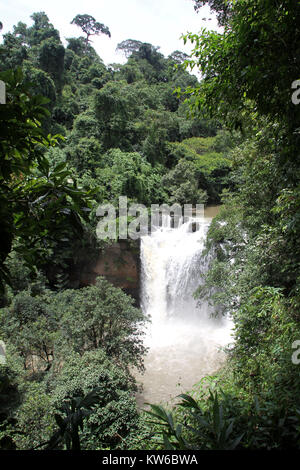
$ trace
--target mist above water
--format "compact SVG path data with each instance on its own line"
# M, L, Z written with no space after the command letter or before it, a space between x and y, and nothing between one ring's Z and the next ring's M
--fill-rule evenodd
M167 216L152 234L141 238L142 300L142 310L151 317L151 323L148 327L145 342L149 348L149 352L145 359L146 373L138 379L143 383L144 389L143 394L138 396L140 406L145 402L159 403L169 401L180 393L189 391L203 376L214 372L223 364L225 353L219 348L231 342L231 323L229 319L212 317L212 308L205 302L200 303L192 296L199 285L207 268L207 260L203 255L204 244L211 218L207 211L203 217L180 223L178 228L171 228L171 218ZM196 227L196 231L191 231L191 224Z

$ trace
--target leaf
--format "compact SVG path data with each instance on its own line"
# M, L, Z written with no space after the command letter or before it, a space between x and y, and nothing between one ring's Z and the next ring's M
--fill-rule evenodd
M100 388L98 387L89 392L81 401L80 404L81 407L88 408L93 405L99 401L99 396Z
M163 433L163 437L164 445L166 450L173 450L177 448L173 446L175 445L172 445L167 436L163 431L162 435Z
M178 403L178 405L189 408L192 408L196 410L201 410L198 404L190 395L185 394L181 394L177 396L183 398L183 402Z
M55 414L54 417L57 424L61 430L61 431L65 431L66 427L66 423L64 419L58 414Z
M53 175L54 174L61 172L64 168L65 169L67 165L67 162L62 162L60 163L56 166L55 167L53 171Z
M67 449L67 450L71 450L72 446L71 448L71 437L69 433L70 432L66 432L65 437L65 441Z
M229 445L228 449L231 450L235 449L238 445L242 439L244 435L244 433L238 437Z
M146 413L155 417L169 424L169 419L167 414L163 407L159 405L155 405L147 403L144 403L150 406L152 410L152 412L146 410Z

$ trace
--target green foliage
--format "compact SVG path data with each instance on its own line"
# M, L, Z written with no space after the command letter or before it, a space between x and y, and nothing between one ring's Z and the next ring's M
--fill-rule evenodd
M26 383L22 395L22 401L19 407L15 410L14 417L14 425L11 431L11 438L17 449L33 449L41 444L42 439L49 439L55 428L54 411L52 407L51 398L46 392L44 384L36 382L31 383Z
M209 395L203 408L192 396L185 394L181 394L182 401L176 406L179 413L179 418L184 422L176 424L176 418L173 414L167 411L161 406L151 405L151 411L146 411L147 414L155 418L154 424L159 424L161 431L163 448L170 450L189 450L193 449L210 450L231 450L237 448L244 434L234 437L234 419L224 415L224 402L226 403L227 397L223 394L222 400L219 402L218 392L209 391Z
M213 10L217 15L218 23L221 25L227 25L232 10L232 6L233 2L232 1L224 0L194 0L195 6L194 4L194 8L198 13L202 6L208 5L212 11Z
M284 404L274 401L274 391L267 396L260 394L249 394L241 384L236 383L236 377L229 368L215 376L202 379L192 394L183 394L179 396L183 399L170 412L161 406L151 405L151 411L146 413L156 419L146 420L146 425L154 430L154 437L149 448L163 449L208 450L252 450L257 449L264 450L299 449L300 423L299 405L286 406L286 401ZM250 380L248 374L246 380Z
M41 153L37 153L35 147L37 143L44 145L49 145L49 139L45 138L42 130L39 125L39 121L49 115L49 114L43 105L49 101L39 96L30 96L29 91L29 86L23 84L23 74L19 68L15 72L9 71L1 74L1 79L6 83L7 95L7 104L0 109L1 113L0 117L1 121L1 154L6 157L1 159L0 175L1 181L7 181L12 173L14 174L23 173L28 174L31 166L35 159L41 159Z
M51 111L56 102L57 97L55 85L53 81L49 75L44 71L40 69L34 68L25 63L24 70L23 68L25 81L31 84L30 88L30 92L35 95L42 96L48 100L44 103L47 104L47 108ZM46 116L42 120L43 127L45 127Z
M118 44L116 50L118 51L122 51L128 59L133 52L137 52L143 43L140 41L129 39L127 39Z
M50 140L45 138L37 120L46 116L47 112L43 106L45 99L38 97L29 97L28 88L22 85L23 75L19 69L15 73L11 72L3 73L1 76L5 81L7 85L7 100L8 104L0 108L1 136L0 152L2 156L0 170L0 187L1 211L0 211L2 230L1 242L0 271L0 279L3 284L3 279L8 279L3 263L11 249L14 232L14 217L12 207L14 192L11 186L13 183L13 174L17 179L20 173L26 175L30 174L32 164L36 159L39 163L42 157L41 152L36 150L36 144L49 145Z
M0 321L1 327L1 336L4 340L12 343L18 352L19 356L23 359L24 369L30 368L34 370L46 369L50 367L53 360L54 341L56 336L58 318L56 317L56 313L49 304L50 297L48 293L43 293L38 296L33 297L31 292L25 291L15 296L11 305L1 311Z
M194 397L182 394L182 401L170 412L160 406L152 405L149 415L157 419L149 423L160 437L148 445L166 449L299 449L299 368L292 360L292 346L299 337L299 163L299 110L291 101L291 81L297 77L299 40L297 27L299 11L292 2L277 3L248 0L229 2L210 0L201 1L195 0L195 10L207 4L217 13L219 23L225 27L222 33L204 30L198 35L189 33L183 38L195 44L191 59L185 58L185 67L198 67L203 77L200 84L187 86L186 90L194 116L209 115L232 128L243 129L243 136L231 134L186 140L168 144L170 170L164 177L169 189L178 197L187 180L192 181L193 193L197 189L195 178L199 169L204 179L201 186L224 169L229 178L221 178L224 206L211 224L207 245L209 268L204 285L198 288L197 296L208 298L218 312L229 313L234 320L234 343L228 351L228 365L216 378L207 379L195 387Z
M11 341L24 361L24 366L33 370L49 370L55 356L55 349L73 349L81 354L85 351L101 348L120 365L126 369L130 363L141 369L143 355L145 351L142 340L143 333L139 326L145 319L139 310L133 306L133 299L125 295L121 289L115 288L103 279L99 278L95 286L91 286L77 290L68 289L55 294L47 289L39 293L27 291L21 292L15 296L11 305L1 311L0 323L2 336L5 341Z
M32 15L32 26L19 22L12 32L5 34L0 49L2 78L7 84L7 105L0 107L1 160L0 171L0 218L2 229L0 261L0 277L3 285L10 282L2 301L0 315L0 334L7 347L7 365L1 369L0 397L9 398L0 415L0 442L2 448L39 449L45 447L75 449L127 448L148 437L137 411L134 394L137 388L132 372L133 368L143 369L143 357L146 351L142 339L144 317L129 297L100 278L95 285L76 290L68 289L68 277L83 245L92 248L97 203L105 201L117 204L120 195L127 196L129 201L147 204L178 201L200 203L208 198L215 202L222 188L228 186L226 179L230 168L227 152L231 146L229 135L219 135L214 140L219 124L204 117L189 119L187 104L173 92L176 87L196 87L199 81L180 66L187 57L178 50L166 58L151 44L128 40L118 46L128 57L127 64L106 67L91 45L90 36L101 33L111 36L108 28L88 15L77 15L72 22L81 28L86 37L68 38L67 48L61 43L59 34L43 11ZM198 143L190 137L200 137L205 152L198 152Z
M181 205L188 204L204 204L207 200L207 196L206 191L202 189L201 180L201 174L194 163L183 159L181 159L172 171L171 169L164 177L162 181L163 184L167 189L170 194L170 203L177 203Z
M99 90L95 96L95 113L96 117L99 122L103 145L105 150L109 148L118 146L126 148L128 139L127 134L131 124L128 119L130 111L130 109L127 105L127 100L122 91L120 84L112 82L110 82L100 90Z
M142 367L142 358L145 351L142 341L143 334L140 330L139 324L144 321L144 317L137 308L133 307L133 299L125 295L122 290L111 286L108 282L100 278L94 286L90 286L76 291L66 290L56 295L54 303L56 309L65 311L61 322L62 334L66 341L81 353L86 350L102 348L108 356L113 358L125 368L130 364L137 366L138 368Z
M66 149L66 155L68 159L76 169L80 176L84 174L89 170L93 171L94 175L96 169L101 165L102 155L102 147L97 138L93 136L89 137L91 138L85 137L79 138L78 142L74 146L74 143L70 142ZM80 118L75 121L76 130L82 130L82 127L86 128L94 124L93 120L86 119L85 120L83 114L78 117Z
M65 50L62 44L56 41L52 38L43 41L39 50L38 60L39 62L40 68L49 74L56 84L58 91L61 91L62 84L63 80L64 64L64 60Z
M186 139L181 142L169 143L168 148L170 161L175 161L179 160L177 164L164 178L165 183L171 191L177 191L182 194L176 196L183 203L192 197L193 203L209 201L211 203L219 202L219 196L224 189L232 186L230 175L232 165L231 150L235 139L230 137L224 133L220 133L213 137L205 137L207 138L195 137ZM197 194L199 186L202 191L206 191L208 196L205 197ZM179 184L187 186L185 191ZM175 184L174 189L172 190L172 184ZM187 190L191 194L188 196ZM175 177L174 183L171 182ZM176 179L176 173L179 177Z
M52 38L59 40L59 33L53 26L50 22L45 12L36 12L31 15L31 17L34 23L26 32L26 25L21 24L21 31L28 39L28 44L31 46L35 46L41 44L45 40ZM19 34L19 28L14 32Z
M0 111L1 131L1 148L0 189L2 232L3 242L1 246L1 279L8 280L7 271L3 263L11 250L13 240L20 241L15 248L23 257L30 269L36 264L49 259L49 252L56 246L58 241L69 237L71 229L74 233L83 233L82 218L86 217L84 207L89 204L89 195L78 188L75 181L70 179L71 173L66 167L66 163L61 163L52 169L44 154L47 148L56 144L60 136L45 136L39 121L49 114L44 106L47 100L38 95L30 96L29 85L24 84L21 69L14 72L5 72L1 75L7 85L7 105L1 107Z
M47 106L51 113L51 119L42 119L45 130L66 135L65 158L82 178L88 171L96 178L95 169L102 166L101 161L104 153L113 148L118 148L125 152L139 152L154 167L162 165L168 168L174 166L173 155L169 152L168 142L181 141L184 137L214 135L216 127L214 123L195 119L190 122L187 116L187 109L182 100L174 94L174 87L179 86L193 86L197 84L197 78L192 76L180 66L174 67L185 58L179 50L166 59L158 52L158 48L149 44L131 40L121 42L118 49L125 51L129 58L125 65L117 65L114 69L106 67L89 43L89 35L96 32L93 18L88 15L77 15L72 21L84 28L87 38L69 38L67 49L63 47L57 33L44 13L37 13L32 16L35 25L28 28L25 24L19 23L6 39L7 47L3 52L6 68L14 62L23 66L29 79L39 85L37 91L50 99ZM150 201L150 196L143 190L137 193L143 198L138 202ZM144 164L146 171L141 180L148 178L149 172ZM154 171L155 175L153 179L159 180L156 175L162 171ZM37 37L41 37L40 43L35 42ZM220 187L219 182L215 192L219 192ZM115 198L112 194L108 199Z
M99 349L92 351L87 351L81 356L71 353L57 378L51 380L52 387L56 387L53 391L53 406L60 408L62 402L71 397L84 396L97 388L97 401L93 408L93 412L85 421L80 437L83 449L98 449L122 445L122 438L125 439L128 434L136 428L138 419L135 400L132 394L135 388L120 366L113 363L105 354L103 350Z
M142 340L142 325L145 319L141 312L133 306L133 299L100 278L94 286L76 290L66 290L56 293L44 288L39 292L29 290L21 292L15 296L10 306L1 310L0 323L0 334L7 346L7 364L3 370L3 386L0 391L4 396L9 390L11 395L7 409L2 410L1 418L3 426L0 436L4 445L12 445L20 449L27 449L44 447L61 448L65 445L75 450L81 443L82 448L90 449L123 446L127 436L138 429L138 418L134 394L136 386L132 373L133 366L142 370L145 350ZM92 406L94 412L90 414L84 410Z
M118 197L121 195L127 195L128 198L137 202L149 205L153 203L162 201L165 194L162 185L162 169L158 166L154 168L138 153L128 152L122 152L118 149L113 149L103 155L96 174L99 185L105 189L103 199L118 204Z
M299 45L299 30L296 34L292 31L299 21L299 8L295 8L293 0L274 5L270 2L264 4L257 0L246 0L241 2L208 2L223 18L226 25L224 32L220 33L203 29L200 35L194 34L188 34L184 37L184 41L190 41L194 46L192 54L193 58L185 62L187 66L198 67L203 75L204 79L200 87L187 89L187 93L197 97L193 102L193 107L197 109L205 108L213 116L218 116L232 126L237 127L245 126L249 109L278 121L285 127L290 135L297 126L299 121L299 108L291 102L291 81L298 79L297 60ZM196 2L201 4L206 2Z
M79 428L83 431L83 420L93 412L92 408L97 402L97 396L98 390L94 389L84 397L75 397L64 402L61 409L66 416L64 418L59 414L55 414L55 419L59 429L50 439L46 449L54 449L61 443L65 444L67 450L80 450Z
M2 64L0 66L0 71L2 72L8 69L12 69L22 65L23 61L28 58L28 53L26 45L22 42L22 38L15 35L11 33L6 33L8 34L3 35L3 45L0 46L0 52Z
M82 15L76 15L71 22L71 24L75 24L75 25L79 26L86 35L86 45L87 47L89 40L90 42L90 36L94 35L98 35L101 33L107 35L111 38L111 35L109 29L103 24L96 21L95 18L90 15L84 14Z

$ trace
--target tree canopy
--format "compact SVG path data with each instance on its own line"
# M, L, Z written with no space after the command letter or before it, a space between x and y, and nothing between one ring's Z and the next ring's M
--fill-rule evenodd
M82 30L86 35L86 48L90 40L90 36L102 34L104 34L110 37L111 37L111 34L108 28L108 27L101 23L97 22L95 18L90 15L85 14L81 15L80 14L75 16L71 22L71 24L74 24L82 29Z

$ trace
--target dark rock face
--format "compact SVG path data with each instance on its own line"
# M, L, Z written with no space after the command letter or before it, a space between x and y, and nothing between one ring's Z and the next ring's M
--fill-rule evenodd
M72 278L73 284L81 287L89 285L94 283L97 276L103 276L115 286L123 289L126 293L131 295L136 300L136 304L139 305L140 268L140 251L138 242L120 241L107 247L95 255L91 258L88 257L77 266L72 274Z

